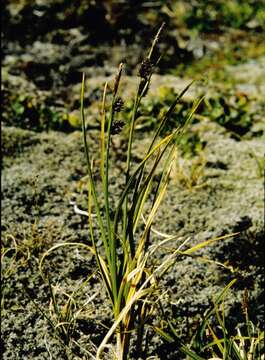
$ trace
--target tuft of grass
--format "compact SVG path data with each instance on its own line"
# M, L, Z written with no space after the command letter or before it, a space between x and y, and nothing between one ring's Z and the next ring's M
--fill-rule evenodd
M182 96L188 91L192 82L179 94L157 120L158 124L151 138L145 154L136 164L134 160L134 138L140 105L143 99L147 94L154 69L158 64L161 57L157 49L157 44L164 26L164 23L159 29L151 45L149 52L140 65L138 73L139 81L129 122L125 123L122 118L123 103L121 87L123 63L119 67L109 95L109 83L105 84L102 101L99 155L100 161L99 167L94 160L95 154L91 154L86 128L84 104L85 92L85 74L83 74L81 90L81 114L86 162L87 162L88 211L89 231L91 246L75 243L64 243L56 245L44 254L40 262L40 270L43 274L42 266L45 259L52 251L61 246L83 246L94 255L101 278L110 301L114 321L97 350L95 358L100 360L108 350L108 358L112 354L114 359L123 360L128 359L130 355L132 338L136 339L136 352L140 357L143 352L142 344L149 318L153 316L154 308L154 300L159 294L159 281L176 261L178 256L192 256L194 252L214 242L232 236L228 235L206 241L182 251L187 241L172 251L160 265L152 265L152 258L159 248L170 241L175 240L176 236L168 236L156 231L164 239L156 243L152 242L153 224L156 214L165 195L170 178L171 169L175 160L176 150L196 110L203 101L203 97L196 101L187 116L178 123L176 128L170 133L165 135L164 130ZM124 182L119 194L112 194L111 187L113 136L119 136L124 127L127 135L125 158Z
M197 330L192 342L190 349L184 345L181 350L187 355L189 359L200 360L214 359L219 360L264 360L264 332L254 325L252 321L249 318L248 310L249 296L247 288L244 290L242 302L242 309L245 319L245 323L243 328L238 325L235 329L236 333L230 334L227 328L228 319L225 318L224 301L228 291L235 282L235 279L229 283L217 298L213 301L213 305L207 310L202 321ZM215 325L212 318L213 316L215 319ZM205 353L207 357L202 357Z
M112 98L109 113L106 117L106 106L105 102L107 85L105 87L103 98L101 129L101 171L102 191L104 195L104 211L102 215L93 172L93 167L85 130L84 100L85 84L85 76L83 76L81 95L81 112L83 128L85 150L88 168L89 183L88 188L89 195L88 206L90 234L99 270L112 305L114 322L98 349L97 354L98 360L104 350L109 347L109 342L114 333L116 345L112 350L116 358L122 360L128 357L132 332L136 333L138 351L141 351L144 324L149 311L148 300L154 293L156 289L155 275L163 268L149 269L147 263L154 250L150 243L150 229L156 213L163 198L168 184L171 167L177 141L202 99L197 102L186 120L185 124L180 126L170 134L161 139L158 137L183 94L187 91L190 85L178 96L161 120L144 158L137 167L133 168L132 160L133 140L138 111L141 101L148 91L154 65L159 62L159 56L155 56L155 49L164 25L162 25L155 37L148 55L141 63L138 74L140 79L129 124L127 152L124 188L119 197L114 212L115 217L111 218L109 185L111 138L121 130L122 123L116 119L117 111L117 102L121 100L118 94L123 67L121 63L116 76L112 92ZM100 230L105 255L100 257L101 251L96 244L94 230L95 225L92 216L92 207L97 216L97 225ZM145 210L146 203L152 192L153 194L152 205L141 235L139 235L139 228L141 216ZM153 180L155 173L162 162L162 169L158 183L155 187Z
M151 299L157 291L159 278L163 276L180 250L170 255L168 259L157 267L150 266L149 261L153 254L167 239L157 244L151 244L151 227L157 211L165 194L177 146L194 113L204 98L199 99L195 104L185 120L170 134L160 138L164 128L174 111L180 99L189 88L191 83L178 95L161 119L144 157L136 167L132 164L133 143L135 128L139 107L143 98L147 94L154 66L159 62L160 58L155 52L163 24L155 37L147 57L140 66L138 74L140 79L129 124L126 165L124 186L114 209L114 217L111 216L110 192L109 175L111 171L110 153L112 137L121 130L122 123L117 118L117 102L121 101L118 95L123 67L121 63L116 76L112 92L112 98L108 115L106 109L106 99L107 83L104 90L100 138L101 143L100 154L101 161L100 172L101 176L102 192L104 196L104 208L103 213L101 210L92 161L85 129L84 99L85 87L85 76L83 76L81 95L81 112L83 128L85 151L89 176L88 191L89 195L88 204L90 235L99 270L112 305L114 321L98 349L96 358L100 359L103 351L110 346L109 341L115 336L115 348L111 347L115 358L123 360L128 358L132 333L136 334L137 342L137 353L141 353L145 322L152 311ZM103 249L99 248L96 242L94 230L95 226L99 226ZM195 247L181 253L188 255L198 248L206 246L207 242ZM146 215L146 205L152 194L151 208ZM158 184L154 182L154 176L160 168ZM92 214L92 210L96 213L97 217L96 225ZM144 214L146 219L143 225L140 220Z
M204 173L206 162L206 156L202 153L197 157L193 159L182 159L179 155L173 164L172 168L172 172L171 176L174 183L183 187L190 191L202 188L207 186L207 182Z

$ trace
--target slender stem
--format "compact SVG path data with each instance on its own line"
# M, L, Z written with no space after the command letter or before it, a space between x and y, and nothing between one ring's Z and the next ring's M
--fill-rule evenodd
M106 81L104 89L102 102L101 119L101 130L100 134L101 152L101 163L100 168L102 181L103 181L104 175L105 149L105 128L106 112L105 107L106 97L106 93L108 84Z
M127 182L129 177L131 157L132 146L134 130L135 128L135 121L137 116L137 112L140 101L140 95L139 97L140 87L138 87L137 95L136 95L134 104L131 122L130 127L129 137L128 144L127 152L126 171L126 184Z
M165 22L163 22L158 31L152 43L150 51L149 50L148 58L151 60L153 53L154 50L159 40L160 35L165 25Z
M104 192L105 206L105 210L107 221L108 235L110 251L110 256L111 264L110 269L112 282L114 302L116 305L117 299L117 277L118 279L117 272L117 247L116 236L113 232L110 216L109 192L109 168L110 152L111 130L112 122L113 124L114 114L113 107L115 99L115 95L113 98L111 108L111 112L110 117L108 122L107 137L106 151L105 162L105 173L103 178L104 180Z
M84 101L85 79L85 75L83 72L81 91L81 118L82 120L83 138L85 150L85 155L86 157L88 174L91 186L91 190L95 206L95 208L99 225L101 233L103 243L106 251L106 255L109 266L111 264L109 251L109 247L106 236L102 218L100 211L100 207L98 201L98 196L95 187L94 179L93 178L90 158L87 141L86 136L85 118L84 111Z
M127 240L127 227L129 220L130 215L128 211L128 192L125 197L123 208L122 234L124 253L123 262L122 267L123 265L123 273L125 272L127 267L134 255L134 251L133 240ZM129 179L130 173L131 156L133 137L136 117L137 115L137 109L139 105L139 98L140 86L139 84L135 99L132 116L130 126L129 137L127 151L126 169L125 180L125 184L127 184ZM123 292L120 288L119 292L119 296L118 303L121 304ZM114 230L118 227L114 226ZM115 220L114 224L117 224Z
M137 118L137 113L141 98L140 93L140 84L139 84L137 92L135 99L132 116L130 126L129 136L128 143L127 153L125 182L127 185L130 175L131 161L132 145L135 126L136 116ZM127 235L128 215L129 217L128 208L128 193L127 193L125 198L123 210L123 239L124 243L126 243ZM133 247L131 242L129 242L129 249L130 249L128 253L131 259L134 255L134 252ZM123 245L126 247L127 245L128 244Z
M113 304L114 301L111 289L106 276L107 276L104 271L100 262L99 255L96 245L94 233L93 223L92 216L92 207L91 188L91 184L89 181L88 188L88 204L89 224L90 236L91 238L93 247L95 251L95 255L98 268L100 271L101 276L104 282L109 296Z

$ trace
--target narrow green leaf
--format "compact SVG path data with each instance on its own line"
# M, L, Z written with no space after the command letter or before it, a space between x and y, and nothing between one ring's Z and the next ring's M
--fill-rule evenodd
M214 304L209 308L204 316L204 318L196 333L192 343L192 347L197 350L197 349L201 349L203 345L203 336L205 332L205 329L207 325L209 317L215 312L215 307L223 298L227 292L234 284L237 280L238 279L234 279L229 282L229 283L221 292L217 297Z
M172 343L176 340L173 337L166 332L160 328L156 326L151 327L156 331L154 332L156 332L167 341L170 343Z
M185 255L189 255L196 251L209 245L217 241L223 240L237 235L239 234L238 232L236 233L229 234L212 239L202 242L194 246L193 247L181 252L181 253Z
M86 157L88 174L91 185L91 189L96 211L98 221L101 233L102 240L105 248L107 259L109 264L111 263L110 256L109 244L108 244L106 236L102 218L100 211L100 208L93 178L92 172L92 168L90 158L89 150L87 142L86 133L85 119L84 108L84 103L85 81L85 74L83 73L81 89L81 115L83 134L83 138L85 150L85 155Z
M182 345L180 349L185 355L189 356L190 359L195 360L206 360L206 359L201 357L189 349L187 348L189 347L187 347L183 345L183 347Z

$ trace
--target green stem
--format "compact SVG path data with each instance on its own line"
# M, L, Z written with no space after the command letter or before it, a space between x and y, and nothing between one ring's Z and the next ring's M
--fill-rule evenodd
M110 151L111 131L111 127L113 122L114 116L113 106L115 101L115 95L113 98L111 108L111 113L110 118L108 122L107 137L106 151L105 164L105 171L103 179L104 179L104 188L105 210L107 220L108 236L109 240L110 256L110 269L112 282L114 302L116 305L117 297L117 266L117 245L116 236L113 232L110 216L109 193L109 169Z
M125 183L127 184L130 176L131 158L132 147L133 137L135 126L135 122L136 120L138 107L140 102L140 98L139 94L140 90L140 85L139 85L137 93L135 99L133 110L130 127L127 152L126 168ZM124 246L127 247L127 240L126 242L127 235L126 235L128 220L128 194L126 194L123 210L123 236ZM130 258L133 257L133 253L134 251L132 245L129 244L129 249L128 254Z
M138 86L138 88L134 103L133 111L130 126L130 127L127 152L126 169L126 174L125 183L127 184L130 177L131 162L132 148L133 137L135 128L135 124L137 116L137 112L144 93L146 88L150 84L151 74L147 80L143 89L141 93L141 80ZM127 193L125 200L123 216L123 238L125 241L126 237L127 226L128 210L128 198ZM131 248L131 253L133 252L133 248Z
M86 136L85 120L84 109L84 97L85 79L85 75L83 74L81 90L81 116L82 122L83 138L85 150L85 153L87 165L89 179L91 186L91 191L95 206L95 208L99 225L102 239L106 253L107 260L109 265L111 264L110 258L109 247L107 240L103 223L102 217L100 213L100 209L98 201L98 196L96 192L95 185L93 178L93 177L90 158L87 141Z

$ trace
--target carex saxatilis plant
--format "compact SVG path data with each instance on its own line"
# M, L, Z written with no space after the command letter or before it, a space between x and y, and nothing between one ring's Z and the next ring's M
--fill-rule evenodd
M123 70L123 64L120 64L113 86L109 113L106 109L106 95L108 84L105 85L103 99L101 125L101 145L100 149L102 190L104 195L104 212L101 211L97 188L93 174L92 162L86 132L84 109L85 75L83 75L81 94L81 113L83 128L85 151L88 169L89 187L89 216L90 234L99 270L112 305L114 322L98 350L97 357L99 359L103 350L108 344L110 338L114 335L116 339L116 346L114 352L114 357L123 360L128 358L131 335L134 331L138 337L137 342L140 350L144 324L148 311L147 300L153 293L156 287L154 272L159 272L163 268L147 269L147 260L156 247L150 244L151 225L167 188L171 166L178 139L188 124L192 116L202 99L196 102L187 119L170 134L161 139L160 135L180 99L188 89L191 83L182 91L160 121L144 157L137 167L132 167L132 148L135 130L135 126L141 101L148 91L153 71L160 59L155 50L164 26L164 23L160 28L153 41L148 55L142 62L138 70L139 82L129 124L126 163L124 187L118 199L113 216L111 216L110 205L110 188L109 184L111 140L112 136L119 134L124 125L123 121L117 119L116 115L122 110L124 102L119 95L120 82ZM144 228L139 236L139 224L142 223L143 209L152 192L152 199L151 208L145 220ZM95 226L99 226L104 252L98 248L94 233ZM155 186L154 176L158 168L162 163L162 170L159 174L159 180ZM92 215L92 208L97 216L96 224Z

